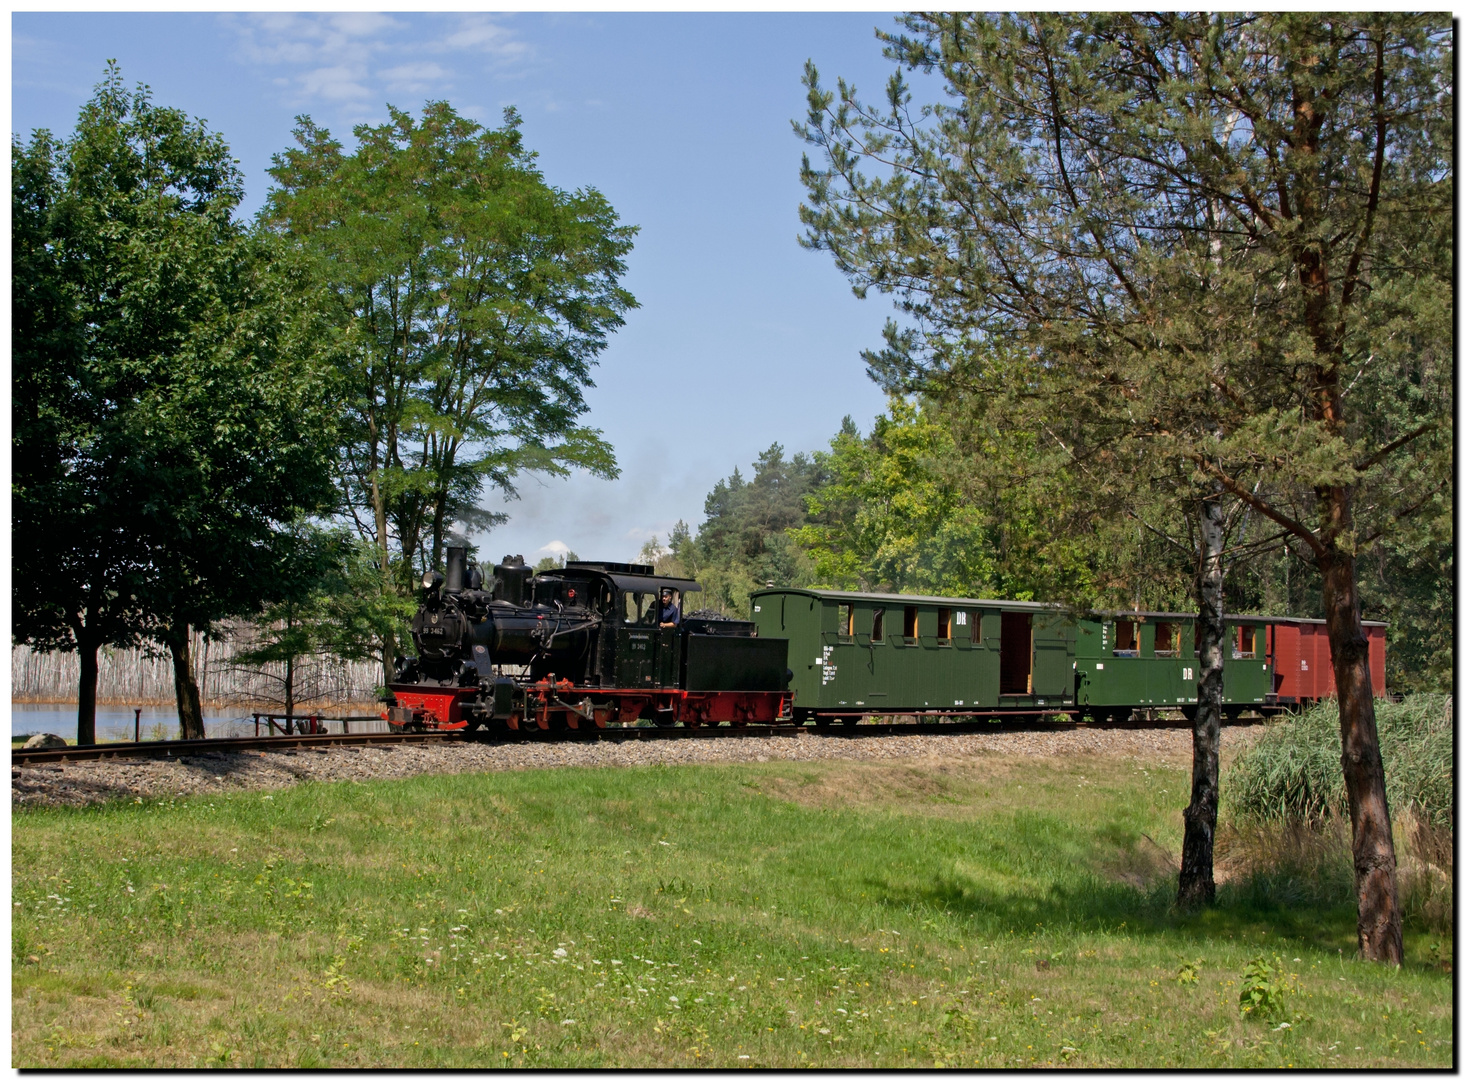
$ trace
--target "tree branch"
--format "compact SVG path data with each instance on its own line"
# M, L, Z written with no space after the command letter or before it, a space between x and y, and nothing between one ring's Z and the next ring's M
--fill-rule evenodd
M1438 426L1437 421L1429 421L1410 433L1394 441L1376 452L1355 467L1359 473L1364 472L1380 462L1388 455L1410 442L1434 429Z
M1192 452L1184 455L1203 472L1221 484L1227 491L1279 525L1307 544L1318 559L1325 555L1322 543L1305 525L1282 513L1266 501L1248 491L1212 462L1200 454Z
M1364 226L1347 268L1340 305L1344 312L1349 304L1357 282L1363 253L1369 243L1379 200L1385 157L1387 118L1383 111L1384 93L1384 39L1380 36L1375 40L1376 58L1374 74L1374 106L1376 113L1376 142L1373 167Z

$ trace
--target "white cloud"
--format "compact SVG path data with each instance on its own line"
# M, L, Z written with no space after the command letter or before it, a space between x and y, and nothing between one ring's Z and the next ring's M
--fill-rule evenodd
M571 550L568 544L556 539L541 547L534 553L537 558L549 557L562 558L569 554Z
M399 30L406 29L407 25L385 14L377 12L364 12L360 13L337 13L326 17L332 29L343 36L354 37L363 37L380 35L390 30Z
M387 89L394 92L416 93L426 91L445 82L452 75L451 71L434 62L418 62L399 65L379 72L379 76L386 81Z
M456 29L443 36L436 44L437 48L452 51L471 51L487 53L500 58L512 58L527 57L532 52L528 44L516 38L511 30L485 15L468 15L463 18Z
M322 97L329 101L345 101L365 99L371 95L364 83L365 72L363 65L337 65L331 67L319 68L299 76L298 81L307 95Z
M485 15L424 16L405 21L380 12L305 14L265 12L219 16L237 35L241 56L252 65L282 69L288 104L309 107L311 103L350 104L383 99L389 94L439 95L451 87L454 70L426 57L453 52L487 55L503 66L532 57L532 48L501 23Z

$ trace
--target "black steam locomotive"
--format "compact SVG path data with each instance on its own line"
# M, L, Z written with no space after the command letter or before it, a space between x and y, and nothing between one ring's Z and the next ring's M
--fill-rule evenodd
M505 558L486 579L479 567L468 563L466 548L448 547L445 574L429 571L422 580L423 600L411 626L417 655L399 659L390 689L396 702L385 714L392 727L406 730L521 729L633 723L645 717L660 725L765 722L791 715L786 639L757 637L753 624L703 612L680 617L679 625L663 625L662 596L678 608L701 586L689 579L657 576L651 566L601 562L569 562L563 569L535 575L520 556Z

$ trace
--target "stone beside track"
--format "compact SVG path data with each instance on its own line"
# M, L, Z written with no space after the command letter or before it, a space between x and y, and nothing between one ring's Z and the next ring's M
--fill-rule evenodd
M932 759L992 756L1054 757L1086 754L1157 760L1187 767L1192 753L1191 732L1185 729L1076 729L862 737L802 731L795 736L568 742L464 743L205 753L180 759L114 759L12 767L12 807L84 806L122 799L166 798L287 787L297 783L397 779L413 776L561 767L601 767L782 761ZM1224 729L1221 746L1227 756L1260 735L1262 725Z

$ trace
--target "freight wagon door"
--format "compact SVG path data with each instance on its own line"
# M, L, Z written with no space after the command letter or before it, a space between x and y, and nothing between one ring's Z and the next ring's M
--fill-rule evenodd
M1004 611L1001 616L1000 673L1000 694L1005 695L1024 695L1032 693L1032 620L1030 614Z

